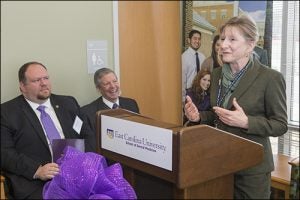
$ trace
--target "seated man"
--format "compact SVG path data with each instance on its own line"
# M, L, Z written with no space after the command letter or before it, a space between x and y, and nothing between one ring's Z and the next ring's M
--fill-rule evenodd
M51 82L46 68L43 64L36 62L30 62L23 65L19 70L19 87L22 95L2 104L1 105L1 171L5 177L5 183L8 189L8 198L17 199L42 199L42 190L45 183L59 173L59 166L53 162L53 156L51 144L53 139L76 138L82 138L86 136L87 130L85 124L75 126L75 124L81 124L80 113L80 108L75 98L70 96L55 95L51 93Z
M94 132L94 136L96 137L96 127L95 128L96 120L96 112L100 110L111 109L117 107L122 108L139 114L139 109L138 105L136 101L132 99L123 97L120 96L120 87L117 76L111 69L105 68L101 68L95 72L94 77L94 82L97 89L102 95L94 101L89 104L82 107L81 110L84 115L84 121L87 121L89 125ZM154 197L158 196L163 199L167 199L169 198L161 195L161 194L168 190L172 191L172 184L161 184L162 180L140 171L136 170L134 172L135 176L135 180L133 186L137 195L138 199L142 199ZM94 142L94 148L96 152L96 138L94 138L90 143ZM109 165L115 163L115 160L107 159ZM151 191L155 191L155 194L151 193L148 191L151 186Z
M81 109L82 113L85 117L91 129L94 133L96 138L96 126L95 128L96 120L96 112L100 110L110 109L117 108L122 108L139 114L139 109L138 105L136 101L132 99L119 96L120 94L120 87L117 76L111 69L105 68L101 68L96 71L94 75L94 80L95 86L102 96L98 98L89 104L82 107ZM94 151L96 151L96 140L95 138L89 143L93 143Z

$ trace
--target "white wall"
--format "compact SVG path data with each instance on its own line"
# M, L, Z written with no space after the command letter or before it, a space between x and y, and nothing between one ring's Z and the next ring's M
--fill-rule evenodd
M114 69L113 42L113 19L112 2L108 1L23 1L1 2L1 103L9 100L20 94L18 86L18 69L25 63L31 61L39 61L46 65L52 82L53 93L74 96L78 101L80 105L84 105L96 99L99 95L94 86L93 81L93 75L87 73L86 47L86 40L92 39L108 41L108 67Z

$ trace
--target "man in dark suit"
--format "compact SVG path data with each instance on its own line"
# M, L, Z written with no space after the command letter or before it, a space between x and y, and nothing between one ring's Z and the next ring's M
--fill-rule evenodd
M96 130L95 126L96 122L96 112L100 110L110 109L117 108L122 108L139 114L139 108L137 102L133 99L120 96L120 87L117 76L116 76L115 72L108 68L101 68L96 71L94 75L94 82L95 86L102 96L98 98L89 104L82 107L81 111L90 128L93 132L95 137L89 143L93 143L94 151L96 151Z
M118 107L137 113L139 113L139 108L137 103L134 99L122 97L120 95L120 87L117 76L111 69L105 68L101 68L95 72L94 77L94 83L97 89L102 95L94 101L89 104L82 107L81 112L83 113L84 121L87 121L90 127L93 131L95 137L89 143L94 143L94 151L96 151L96 130L95 126L96 122L96 112L100 110L111 109ZM138 197L138 199L153 198L161 198L166 199L171 197L160 196L167 190L172 191L172 185L167 183L162 184L163 180L152 176L140 171L136 170L134 172L135 180L133 186ZM108 159L109 164L115 163L115 161Z
M1 170L5 178L6 192L9 197L15 199L42 199L42 190L45 183L59 173L59 166L53 162L52 154L51 141L47 129L43 124L40 117L42 112L38 109L41 105L46 107L45 111L51 118L59 136L58 138L83 138L87 132L85 125L81 126L80 112L80 108L75 98L68 96L64 96L51 94L51 84L47 70L43 64L36 62L30 62L23 65L19 70L19 85L22 95L2 104L1 105Z

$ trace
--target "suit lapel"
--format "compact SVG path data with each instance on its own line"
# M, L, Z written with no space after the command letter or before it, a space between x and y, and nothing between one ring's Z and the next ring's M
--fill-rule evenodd
M122 98L119 96L119 107L125 109L129 110L130 109L126 107L129 107L125 105ZM123 104L124 104L124 105L123 106Z
M251 86L257 77L259 73L260 70L259 69L260 66L259 66L254 63L246 72L242 78L241 79L237 87L233 93L232 94L228 102L228 104L227 109L231 109L232 105L232 101L234 97L238 100Z
M37 116L30 106L28 104L25 99L23 99L24 103L22 105L22 110L27 118L29 120L33 127L35 131L42 141L47 148L49 148L47 140L41 124Z
M222 71L221 67L214 70L216 70L216 71L214 75L214 79L216 79L216 81L214 80L211 81L212 85L211 86L210 94L211 102L212 102L211 106L215 106L216 104L217 99L217 95L219 88L219 82L221 81L221 77Z
M67 113L64 109L64 105L63 107L57 100L54 95L51 95L50 97L50 101L53 108L55 112L59 122L63 131L63 133L65 137L66 138L70 137L69 132L70 131L66 129L65 123L67 123L64 119L64 114Z
M97 111L101 110L110 109L112 109L106 105L103 101L102 95L99 99L100 100L96 102L98 102L97 107Z

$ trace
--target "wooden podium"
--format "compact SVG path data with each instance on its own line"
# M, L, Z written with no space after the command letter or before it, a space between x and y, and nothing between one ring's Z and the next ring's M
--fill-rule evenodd
M263 149L262 145L215 128L205 125L200 125L188 127L184 127L159 121L122 109L116 109L114 110L105 110L97 112L96 130L97 130L97 152L110 160L121 163L123 167L124 175L127 180L134 188L139 199L151 199L155 198L160 199L166 198L169 199L233 199L233 174L238 171L251 167L261 162L263 158ZM148 125L173 130L172 172L168 170L101 148L101 116L104 115Z

